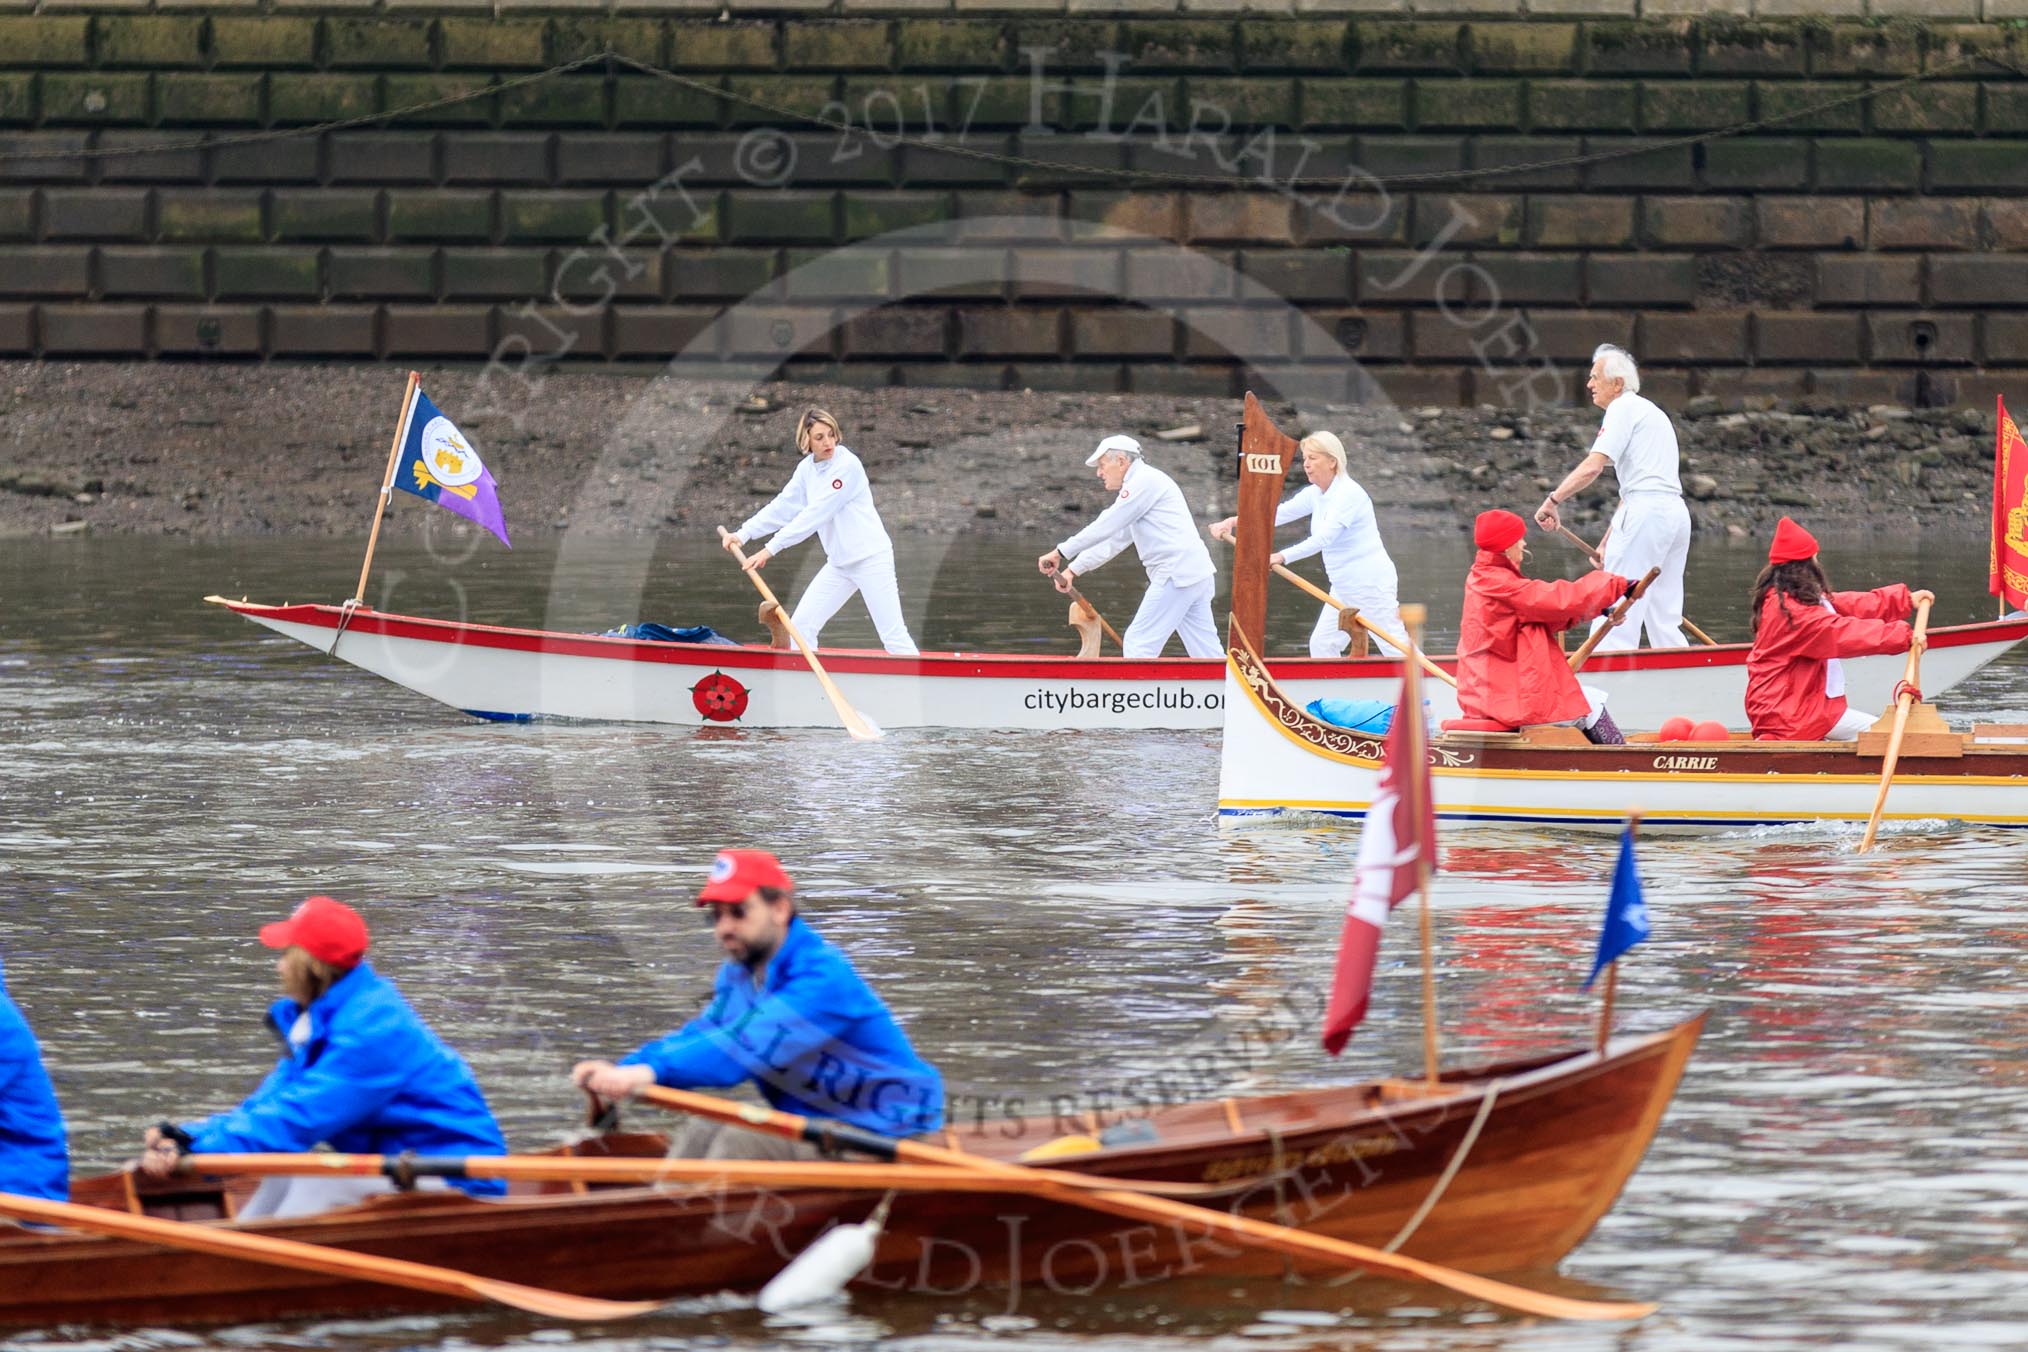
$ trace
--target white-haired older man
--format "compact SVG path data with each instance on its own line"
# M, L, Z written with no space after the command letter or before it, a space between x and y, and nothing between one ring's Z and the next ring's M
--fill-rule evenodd
M1159 657L1171 634L1180 634L1189 657L1219 657L1223 651L1211 613L1216 570L1179 487L1171 477L1145 463L1138 441L1120 434L1103 439L1086 462L1116 499L1091 524L1038 559L1039 571L1054 578L1059 590L1068 592L1076 577L1089 573L1132 544L1148 576L1150 585L1123 639L1124 656L1131 658Z
M1536 522L1552 532L1560 526L1559 506L1593 482L1608 465L1614 470L1621 496L1603 545L1601 567L1608 572L1638 578L1654 567L1661 572L1643 596L1632 604L1622 625L1609 631L1596 651L1634 648L1644 642L1651 647L1686 647L1683 629L1683 578L1691 532L1690 518L1682 497L1677 436L1667 414L1640 393L1639 369L1629 352L1607 343L1596 349L1587 388L1604 416L1592 449L1549 495L1535 513Z

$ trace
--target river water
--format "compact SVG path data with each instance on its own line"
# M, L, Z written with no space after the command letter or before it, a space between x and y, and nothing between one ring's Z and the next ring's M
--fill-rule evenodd
M1390 934L1370 1020L1337 1063L1290 1017L1327 986L1357 828L1215 824L1215 734L896 734L871 745L823 732L479 724L197 602L214 591L272 601L341 599L355 581L357 547L325 541L0 540L0 951L14 995L40 1033L84 1168L116 1165L147 1122L235 1103L273 1060L260 1020L274 977L252 931L315 890L356 902L376 926L375 961L474 1066L514 1143L539 1147L579 1120L563 1071L579 1056L622 1052L693 1013L708 989L716 955L688 900L719 845L775 848L798 878L806 912L888 999L970 1112L1007 1100L1093 1095L1138 1076L1193 1076L1206 1096L1322 1083L1418 1066L1421 1031L1412 924ZM2028 982L2023 840L2003 833L1914 826L1860 858L1852 831L1757 832L1645 842L1640 855L1657 936L1623 963L1621 1026L1653 1028L1706 1008L1712 1025L1652 1150L1616 1208L1562 1267L1583 1288L1662 1301L1663 1312L1635 1326L1538 1325L1404 1288L1178 1281L1096 1295L855 1296L848 1309L773 1323L730 1301L593 1331L492 1314L201 1331L0 1335L0 1348L749 1348L847 1342L902 1349L1424 1348L1997 1347L2028 1343ZM1597 1001L1580 992L1615 847L1612 840L1487 829L1451 834L1436 890L1444 1051L1457 1060L1546 1048L1585 1036ZM591 630L645 618L755 635L747 586L706 544L574 541L513 551L450 536L384 547L369 595L384 609ZM1063 652L1062 606L1032 572L1041 541L906 542L899 566L923 646ZM1832 574L1848 587L1901 578L1936 587L1939 624L1989 616L1983 542L1930 541L1827 548ZM1396 542L1405 599L1430 598L1434 645L1454 635L1465 546L1450 536ZM1752 549L1700 544L1690 580L1691 617L1719 637L1740 636ZM1947 717L2028 721L2028 665L2010 658L1950 694ZM1129 560L1092 579L1091 598L1123 624L1137 580ZM1271 635L1297 651L1313 612L1278 593ZM856 605L825 636L840 645L873 640ZM811 561L788 556L769 575L786 592Z

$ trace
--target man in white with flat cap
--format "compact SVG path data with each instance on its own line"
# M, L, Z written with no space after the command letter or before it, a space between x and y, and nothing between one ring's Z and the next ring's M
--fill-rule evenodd
M1215 567L1179 487L1169 475L1145 463L1140 444L1130 436L1112 435L1102 440L1086 462L1116 500L1084 529L1038 559L1039 570L1067 594L1077 577L1091 572L1132 544L1151 583L1122 642L1126 658L1159 657L1171 633L1180 634L1189 657L1216 658L1224 652L1212 617L1211 604L1215 588Z

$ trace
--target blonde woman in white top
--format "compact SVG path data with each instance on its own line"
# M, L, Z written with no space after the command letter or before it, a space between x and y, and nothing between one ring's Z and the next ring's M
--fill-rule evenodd
M1398 577L1381 539L1371 498L1348 474L1346 454L1338 436L1323 430L1305 437L1299 444L1308 485L1279 506L1275 520L1277 527L1308 517L1311 523L1309 536L1270 557L1272 563L1287 564L1321 553L1332 595L1356 609L1364 620L1398 638L1404 635L1398 607ZM1309 655L1324 659L1343 655L1351 639L1339 626L1339 611L1325 604L1309 639ZM1213 524L1213 535L1231 540L1237 517Z
M767 545L747 558L748 571L762 569L772 557L816 534L827 560L795 605L791 621L812 647L820 647L820 630L856 591L862 598L888 653L913 656L919 652L903 620L891 541L874 505L869 481L860 459L841 443L840 424L827 411L811 408L797 424L797 447L806 453L782 491L724 541L728 550L770 530L774 532Z

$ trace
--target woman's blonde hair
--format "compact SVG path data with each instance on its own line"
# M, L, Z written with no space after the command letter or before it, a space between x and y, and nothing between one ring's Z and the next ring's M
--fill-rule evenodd
M1307 435L1299 443L1299 451L1323 453L1335 461L1338 472L1342 474L1348 471L1347 456L1341 440L1331 431L1317 431Z
M842 441L842 430L836 418L823 409L813 407L806 410L799 420L796 435L796 442L798 449L807 452L810 447L810 431L813 426L820 423L830 427L838 439Z

